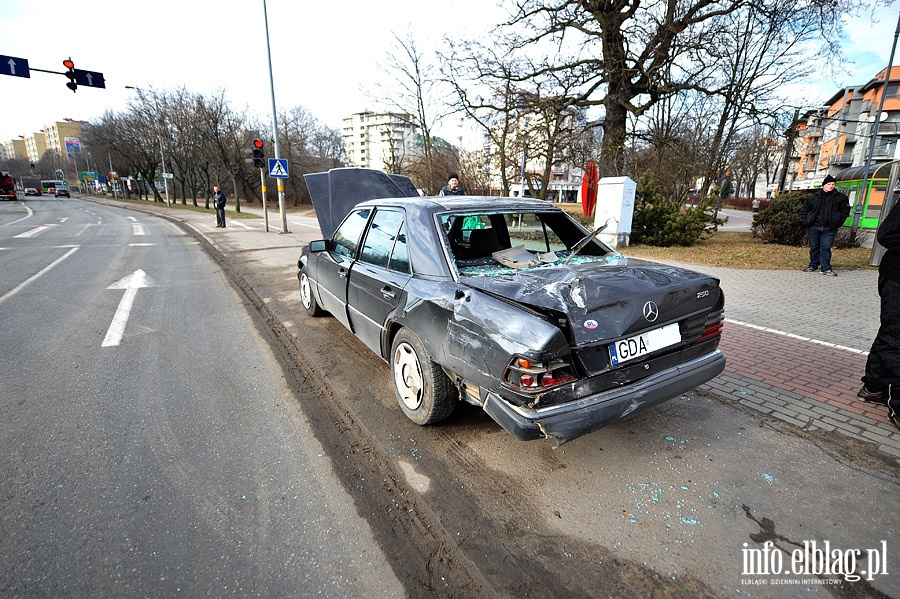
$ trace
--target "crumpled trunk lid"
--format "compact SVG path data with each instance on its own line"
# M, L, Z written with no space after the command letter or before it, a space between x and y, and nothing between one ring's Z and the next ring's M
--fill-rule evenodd
M711 276L681 268L661 265L621 266L589 264L561 267L543 267L506 274L462 278L461 283L541 311L549 310L567 317L573 345L580 346L623 337L660 326L713 307L719 296L719 281ZM652 301L656 306L647 306Z

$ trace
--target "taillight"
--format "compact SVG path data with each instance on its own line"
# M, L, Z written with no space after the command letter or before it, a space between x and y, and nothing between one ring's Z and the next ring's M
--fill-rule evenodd
M720 318L713 322L707 322L701 334L700 340L701 342L715 337L720 336L723 328L723 322L721 318L721 312L720 314Z
M540 392L576 380L571 365L562 359L554 359L547 363L534 361L523 358L514 358L509 365L504 373L503 380L507 385L516 390L528 392Z

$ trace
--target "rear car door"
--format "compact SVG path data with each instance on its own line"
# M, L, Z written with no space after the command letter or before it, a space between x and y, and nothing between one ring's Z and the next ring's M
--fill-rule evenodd
M389 314L395 310L405 295L405 287L411 276L411 269L408 255L404 214L402 210L379 208L371 219L355 264L350 274L347 295L349 321L353 331L369 348L380 355L385 322Z

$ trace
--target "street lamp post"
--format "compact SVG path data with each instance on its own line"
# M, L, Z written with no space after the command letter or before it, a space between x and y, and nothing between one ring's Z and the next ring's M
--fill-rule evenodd
M880 122L883 115L883 109L888 90L894 56L896 48L898 36L900 32L900 16L898 16L898 20L894 35L893 43L885 73L885 77L878 108L874 118L872 134L866 158L864 163L863 178L859 198L856 202L853 221L850 234L851 246L855 240L862 213L863 204L867 198L867 186L869 175L869 168L872 158L877 137ZM885 213L882 218L887 215Z
M266 5L266 0L263 0L263 6L269 73L272 111L274 151L276 160L280 158L277 115L275 99L274 82L272 71L272 66ZM278 178L277 183L278 197L280 214L282 222L282 233L289 233L286 217L283 179Z

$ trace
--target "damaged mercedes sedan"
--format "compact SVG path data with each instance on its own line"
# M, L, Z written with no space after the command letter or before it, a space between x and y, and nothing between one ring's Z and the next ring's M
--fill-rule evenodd
M345 168L305 176L324 238L303 248L297 267L303 307L312 316L329 312L388 364L400 407L410 419L423 426L447 419L461 400L480 407L508 432L521 440L552 438L557 446L688 391L716 377L725 367L725 358L718 347L724 316L724 297L717 278L673 266L632 264L559 208L541 200L468 196L420 197L408 178L371 169Z

